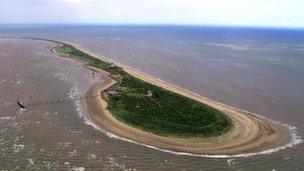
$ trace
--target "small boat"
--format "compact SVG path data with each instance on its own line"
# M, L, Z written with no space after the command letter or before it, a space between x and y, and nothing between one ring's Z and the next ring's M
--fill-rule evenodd
M18 101L19 102L17 102L21 109L22 107L23 109L26 108L22 103Z

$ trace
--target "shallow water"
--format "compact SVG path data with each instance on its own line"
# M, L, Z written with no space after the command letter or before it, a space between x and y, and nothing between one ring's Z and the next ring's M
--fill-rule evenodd
M304 136L303 118L304 94L304 46L304 35L302 31L255 30L219 29L204 28L114 27L82 26L56 27L49 27L32 29L24 28L0 30L0 35L7 36L30 36L54 38L81 44L90 49L168 81L224 103L238 107L296 127L299 135ZM1 41L1 80L11 80L1 82L1 108L3 103L7 109L1 109L1 130L8 132L1 135L1 149L5 155L1 160L2 168L25 167L42 167L61 168L74 167L116 169L171 169L238 170L300 170L304 165L303 144L276 153L245 158L223 159L216 159L176 155L162 152L131 143L111 138L87 125L79 116L85 115L83 102L79 102L83 110L79 112L72 101L64 104L43 105L34 107L25 111L18 111L14 102L19 98L28 98L32 95L34 99L63 98L72 94L69 92L76 88L80 94L73 96L81 96L89 86L88 80L91 75L75 63L54 57L48 50L49 43L16 41L5 42ZM27 55L26 49L34 51ZM39 125L35 127L35 123L45 123ZM44 147L49 152L41 151ZM28 62L20 60L26 58ZM79 78L82 74L87 75ZM6 60L9 56L11 60Z

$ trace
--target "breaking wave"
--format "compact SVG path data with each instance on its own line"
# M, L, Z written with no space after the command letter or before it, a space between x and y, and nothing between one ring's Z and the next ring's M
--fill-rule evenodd
M295 146L303 142L303 140L297 133L297 128L292 126L291 125L272 120L254 113L253 113L243 110L237 109L239 108L229 107L246 113L260 118L269 120L269 121L283 125L288 131L290 137L290 141L287 143L281 146L257 152L247 153L235 154L231 155L223 154L217 155L201 154L197 154L182 152L178 152L170 150L163 149L153 146L138 142L131 140L126 138L120 137L103 129L98 125L88 116L85 103L83 103L79 100L75 100L74 104L78 113L79 117L83 119L85 124L92 126L95 129L102 132L108 136L108 137L117 139L143 146L153 149L177 155L182 155L202 157L215 158L230 158L249 157L259 155L269 154L277 152L281 150ZM82 95L82 92L80 87L76 86L77 84L66 75L62 73L56 75L57 78L70 82L72 82L73 87L69 91L68 95L72 98L78 97Z

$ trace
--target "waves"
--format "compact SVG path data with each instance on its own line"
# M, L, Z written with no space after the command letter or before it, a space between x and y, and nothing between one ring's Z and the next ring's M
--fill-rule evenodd
M163 149L153 146L142 143L125 138L121 137L117 135L107 131L101 128L91 120L88 116L89 115L82 115L85 123L91 126L97 130L102 132L108 136L108 137L140 145L156 150L160 151L177 155L195 156L197 157L218 158L234 158L249 157L274 153L285 149L290 148L302 143L304 140L299 136L297 132L297 128L290 125L268 119L269 121L274 122L280 124L284 126L288 132L290 137L288 142L287 143L283 145L278 147L256 152L246 153L234 154L230 155L226 154L215 155L203 154L196 154L183 152L179 152L170 150ZM265 117L260 116L257 114L249 113L261 118L266 119Z
M133 143L140 145L142 145L146 147L164 152L170 153L172 154L179 155L194 156L199 157L218 158L232 158L249 157L274 153L287 148L290 148L299 144L303 142L303 141L300 136L297 135L296 127L293 127L287 124L284 124L284 128L285 126L289 131L291 139L289 142L284 145L280 146L276 148L273 148L257 152L248 153L244 153L229 155L225 154L215 155L207 155L209 154L204 155L189 153L172 151L170 150L163 149L153 146L148 145L141 143L128 139L120 137L112 133L108 132L106 134L108 137L117 139Z
M289 141L283 145L278 147L256 152L248 153L243 153L230 155L224 154L216 155L202 154L197 154L182 152L173 151L159 148L154 146L149 145L134 141L126 138L120 137L103 129L93 121L87 113L85 101L78 100L74 100L74 104L79 117L83 119L84 123L91 126L95 129L102 132L111 138L118 139L123 141L130 142L135 144L140 145L156 150L177 155L182 155L202 157L215 158L230 158L249 157L258 155L262 155L274 153L297 145L303 142L303 139L299 136L297 132L297 128L287 124L272 120L266 118L257 114L242 110L238 109L239 108L230 107L256 117L269 120L269 121L280 124L285 127L289 134ZM83 91L84 87L82 87L66 75L62 73L55 75L56 78L69 82L72 86L69 91L68 94L71 99L82 96Z

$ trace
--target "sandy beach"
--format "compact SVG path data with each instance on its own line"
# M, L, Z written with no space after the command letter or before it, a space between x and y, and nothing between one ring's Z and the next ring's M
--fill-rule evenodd
M266 149L274 146L273 145L283 141L286 136L283 126L279 124L256 116L236 108L228 106L223 104L201 96L192 92L166 82L149 75L117 62L118 61L113 61L105 57L89 51L78 45L69 43L77 49L89 54L94 57L108 62L112 62L121 67L127 72L132 75L147 82L198 101L202 103L206 104L223 112L229 116L233 120L235 127L233 131L229 135L224 138L221 136L212 141L205 141L201 139L186 139L163 137L129 126L117 120L107 109L107 103L101 98L88 99L87 103L90 116L97 122L103 126L106 130L114 134L127 139L162 149L180 152L184 152L196 154L235 154L254 151L261 149ZM96 68L91 68L98 72L105 82L95 84L87 93L90 95L96 95L115 84L115 81L109 77L109 73Z

